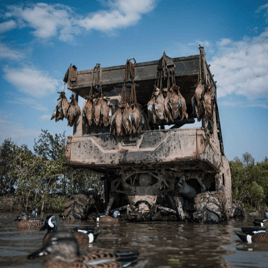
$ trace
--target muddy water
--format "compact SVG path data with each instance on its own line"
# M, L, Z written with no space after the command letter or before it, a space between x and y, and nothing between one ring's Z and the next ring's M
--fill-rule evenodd
M141 266L147 261L146 267L158 267L162 268L177 267L268 267L268 245L254 244L249 245L241 242L233 232L241 226L248 226L252 221L252 217L245 220L232 220L226 223L215 225L196 224L190 223L164 222L122 223L113 225L100 225L101 234L99 236L98 241L91 246L91 248L122 249L136 249L140 252ZM17 229L17 225L14 221L17 215L8 213L1 213L0 218L0 267L42 267L42 260L38 259L33 261L28 260L26 256L41 247L44 233L37 230L21 230ZM59 219L59 230L68 227L86 226L87 224L79 222L65 222Z

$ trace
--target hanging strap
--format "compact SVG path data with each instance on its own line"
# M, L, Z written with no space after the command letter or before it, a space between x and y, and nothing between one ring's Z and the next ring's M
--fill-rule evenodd
M136 104L137 102L136 91L136 87L134 81L131 87L130 96L130 104Z

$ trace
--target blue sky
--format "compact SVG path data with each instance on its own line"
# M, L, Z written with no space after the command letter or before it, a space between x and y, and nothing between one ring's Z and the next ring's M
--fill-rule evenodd
M34 140L40 133L41 129L47 129L51 133L61 133L72 134L72 128L68 127L66 121L55 123L50 117L57 103L58 93L64 87L62 79L70 63L75 64L79 70L92 69L98 62L104 67L124 64L127 59L133 57L139 62L159 59L164 51L171 57L194 55L199 54L198 45L204 45L207 55L207 60L218 86L218 101L226 157L231 160L247 151L260 163L268 154L268 28L268 1L220 0L216 1L176 0L120 0L64 1L64 5L54 1L25 1L21 2L2 0L0 6L0 94L0 142L9 137L20 145L24 143L32 148ZM68 98L72 92L67 92Z

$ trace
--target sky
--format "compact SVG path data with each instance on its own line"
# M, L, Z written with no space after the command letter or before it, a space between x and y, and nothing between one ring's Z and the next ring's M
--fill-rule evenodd
M123 65L127 59L134 57L138 63L160 59L164 51L170 57L197 55L199 44L205 47L207 61L217 83L218 102L225 153L229 160L246 152L250 152L257 162L261 162L268 153L268 1L220 0L216 1L176 0L100 0L64 1L64 4L56 1L12 1L2 0L0 6L0 136L0 145L7 137L19 145L26 144L31 149L43 128L52 134L65 132L67 136L72 134L72 128L67 126L66 120L55 123L49 119L57 104L58 92L64 90L63 78L69 64L75 64L79 70L92 69L98 62L103 67ZM67 91L67 98L72 94Z

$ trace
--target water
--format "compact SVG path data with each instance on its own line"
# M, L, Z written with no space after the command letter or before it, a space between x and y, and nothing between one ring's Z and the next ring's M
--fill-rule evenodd
M147 261L146 267L158 267L162 268L177 267L264 267L268 267L268 244L248 244L241 242L234 232L238 227L251 225L252 217L245 220L232 220L228 222L217 225L212 225L174 222L150 222L132 223L106 224L100 225L101 233L98 238L98 241L91 246L91 248L122 249L135 249L139 251L141 260ZM37 259L32 261L27 259L27 255L33 252L42 246L42 240L45 232L34 230L21 230L17 229L17 222L14 221L17 215L9 213L1 213L0 218L0 267L15 267L19 268L24 267L42 267L42 259ZM87 223L75 222L68 222L58 219L60 229L67 227L87 226Z

